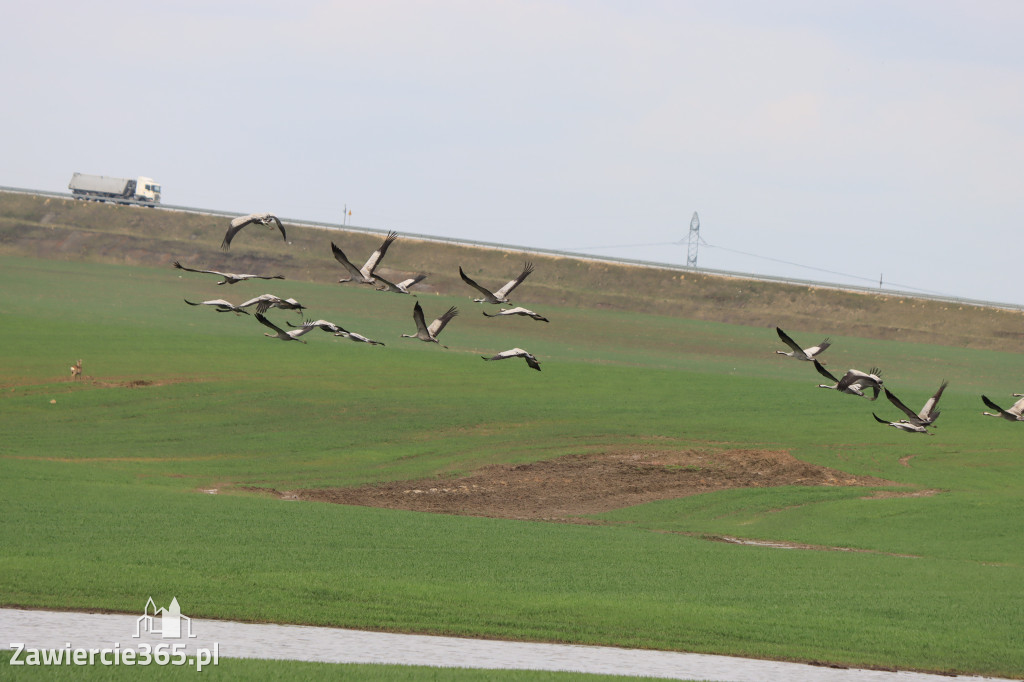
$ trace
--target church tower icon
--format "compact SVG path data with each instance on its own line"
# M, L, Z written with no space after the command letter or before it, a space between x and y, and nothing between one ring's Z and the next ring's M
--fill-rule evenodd
M151 596L146 603L143 616L137 619L136 630L133 637L139 638L143 632L154 634L160 634L163 639L180 639L182 635L182 625L185 624L185 631L188 638L193 638L197 636L192 633L191 618L181 614L179 603L175 596L167 608L157 608Z

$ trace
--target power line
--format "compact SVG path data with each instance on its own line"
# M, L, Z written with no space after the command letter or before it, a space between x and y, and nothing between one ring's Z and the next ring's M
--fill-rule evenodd
M857 280L874 283L874 279L842 272L815 267L784 260L737 250L710 244L704 242L704 245L710 248L716 248L720 250L788 265L816 271ZM891 286L903 289L917 291L924 293L947 296L944 292L940 292L911 286L894 282L886 282ZM879 288L883 287L881 277L879 280Z
M743 251L717 245L710 244L698 233L699 242L706 247L750 257L837 276L874 284L876 279L813 266L806 265L786 260ZM680 246L687 245L687 241L682 240L674 242L664 242L641 244L629 244L605 246L577 247L565 250L569 251L591 251L608 249L636 248L662 246ZM887 285L905 290L944 296L950 296L946 293L893 282L885 282ZM883 283L881 277L877 283L881 290Z
M839 276L866 281L874 282L874 278L867 278L863 277L817 267L804 265L790 261L770 257L705 243L705 246L741 255L784 264Z

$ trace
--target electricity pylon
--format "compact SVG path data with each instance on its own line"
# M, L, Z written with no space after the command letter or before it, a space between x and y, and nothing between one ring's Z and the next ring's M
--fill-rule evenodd
M699 233L700 223L696 210L693 214L690 225L688 245L687 267L696 267L698 251L698 244L700 237Z

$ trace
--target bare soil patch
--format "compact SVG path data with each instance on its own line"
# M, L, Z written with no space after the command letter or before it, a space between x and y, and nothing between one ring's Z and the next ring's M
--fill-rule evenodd
M658 500L676 498L732 488L796 485L821 486L890 486L898 484L879 478L857 476L799 461L786 451L754 450L706 451L702 450L668 451L651 449L566 457L517 465L490 465L463 477L390 482L353 488L312 489L286 492L272 491L283 498L308 500L449 514L584 523L589 523L582 516Z
M715 536L701 535L704 539L731 544L782 549L794 549L818 551L827 551L876 554L907 558L921 558L917 555L901 554L868 549L834 546L818 545L786 541L753 539L728 536Z
M71 387L92 388L135 388L156 387L188 382L197 382L194 378L175 377L155 379L133 379L122 377L111 377L97 378L90 375L83 375L79 378L63 377L41 381L35 378L16 378L10 379L0 384L0 390L6 390L13 391L17 388L24 389L39 389L52 390L59 384L66 384Z

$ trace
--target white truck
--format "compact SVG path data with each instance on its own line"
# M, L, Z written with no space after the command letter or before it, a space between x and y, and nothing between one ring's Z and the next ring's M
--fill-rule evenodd
M85 174L75 172L68 186L75 198L100 201L110 201L116 203L136 203L153 205L160 203L161 193L161 186L152 179L147 177L129 178L118 178Z

